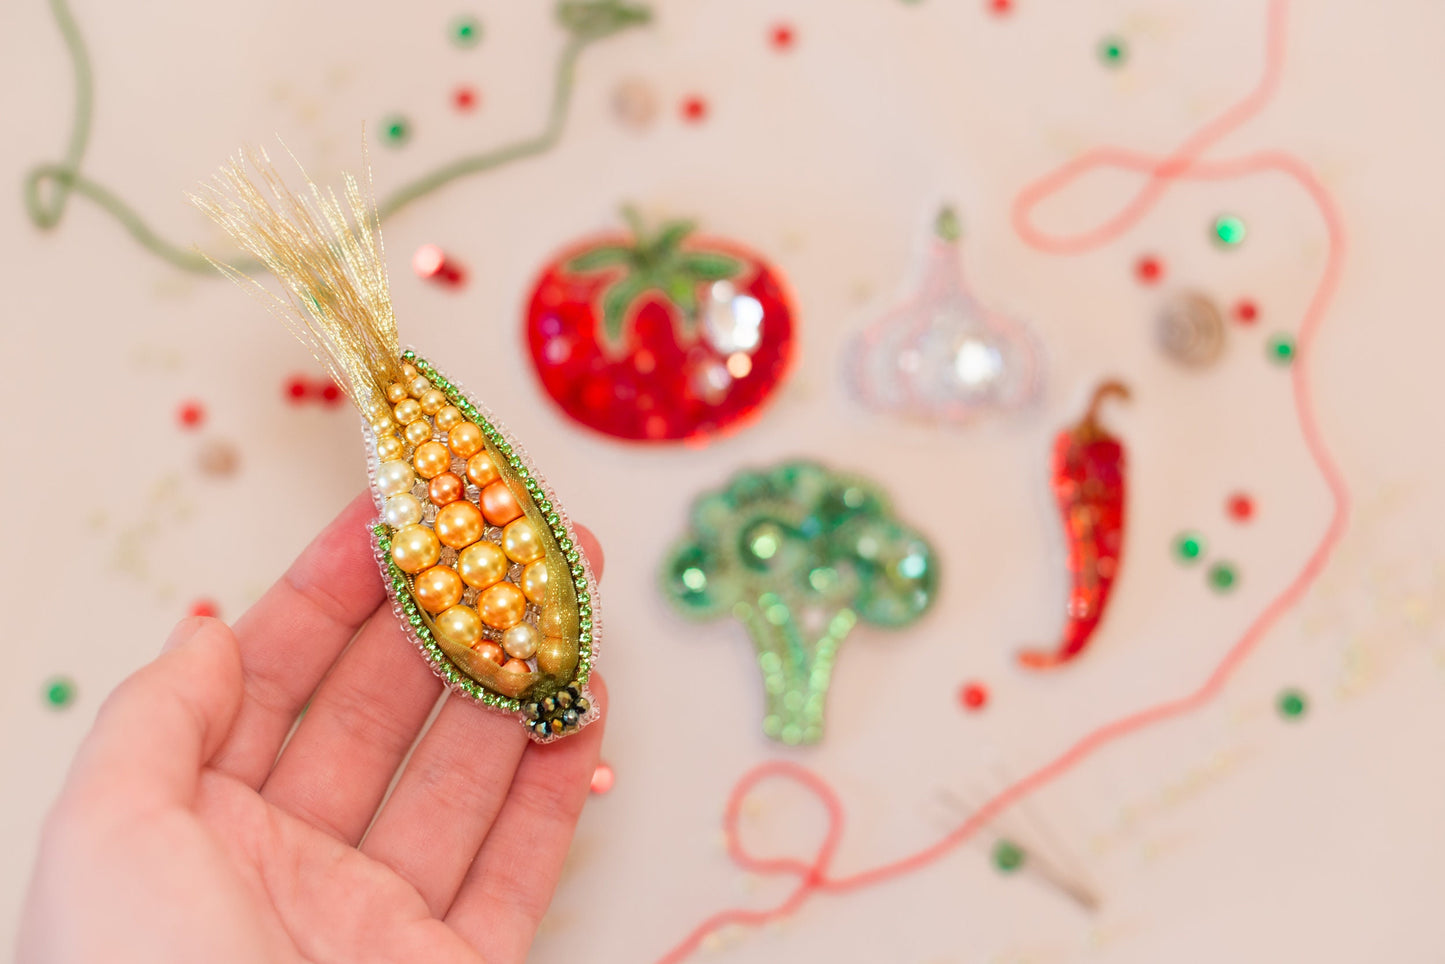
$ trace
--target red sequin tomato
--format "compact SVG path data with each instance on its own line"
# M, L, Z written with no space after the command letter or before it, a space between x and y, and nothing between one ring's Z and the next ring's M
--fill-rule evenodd
M793 345L793 310L789 293L777 272L755 253L730 241L694 235L692 223L674 222L648 234L629 213L632 235L596 235L566 250L545 268L534 287L527 314L527 343L544 389L570 417L591 428L617 438L645 441L697 440L738 427L762 406L787 373Z

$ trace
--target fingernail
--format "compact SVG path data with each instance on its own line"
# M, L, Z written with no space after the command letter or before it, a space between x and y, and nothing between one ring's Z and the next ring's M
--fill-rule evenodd
M186 643L198 633L204 623L204 619L200 617L187 617L179 622L174 628L162 647L162 652L169 652Z

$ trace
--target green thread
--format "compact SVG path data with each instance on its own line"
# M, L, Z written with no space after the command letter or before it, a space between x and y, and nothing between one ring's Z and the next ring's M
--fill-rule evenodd
M184 271L200 274L216 273L205 255L179 246L161 237L135 209L105 186L82 173L82 164L93 124L94 104L94 79L92 63L77 24L65 0L50 0L50 9L71 59L76 86L70 140L62 161L38 164L29 170L22 181L25 206L31 222L44 231L58 226L72 193L87 198L117 221L142 248ZM548 151L560 140L575 85L575 65L582 52L593 43L651 20L651 9L617 0L575 0L557 5L557 20L571 34L556 62L552 100L543 130L532 137L499 148L462 157L399 187L377 205L377 219L383 220L459 178L483 172ZM251 274L262 267L256 260L240 258L229 261L236 270ZM45 184L54 185L47 198Z

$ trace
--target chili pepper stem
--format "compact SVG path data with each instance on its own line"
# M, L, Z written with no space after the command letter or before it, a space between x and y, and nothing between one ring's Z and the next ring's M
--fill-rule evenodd
M1099 413L1102 403L1111 396L1128 401L1131 397L1130 389L1120 380L1111 379L1097 386L1084 415L1070 432L1076 439L1085 440L1097 439L1106 434L1099 420Z

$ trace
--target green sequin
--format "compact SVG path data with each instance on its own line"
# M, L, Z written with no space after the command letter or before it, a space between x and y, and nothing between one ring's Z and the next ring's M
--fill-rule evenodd
M44 696L47 704L54 709L62 709L67 707L75 700L77 688L73 680L64 676L56 676L47 681L44 688Z
M999 840L993 849L992 857L995 867L1001 872L1007 874L1015 871L1022 867L1026 860L1026 854L1018 845L1008 840Z
M1296 719L1304 715L1307 709L1307 699L1304 693L1295 689L1289 689L1280 694L1277 705L1280 713L1287 719Z

